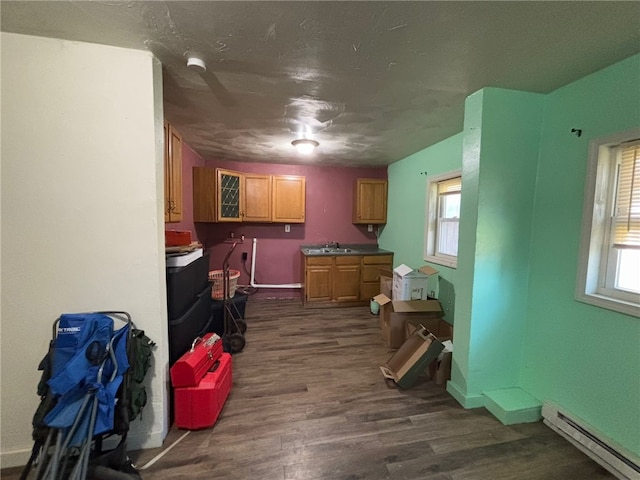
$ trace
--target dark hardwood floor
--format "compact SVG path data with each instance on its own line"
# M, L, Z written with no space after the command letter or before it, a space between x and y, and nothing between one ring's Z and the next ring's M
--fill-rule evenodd
M247 329L245 350L233 357L234 386L217 423L213 428L190 432L166 454L149 466L150 461L188 431L172 429L163 447L130 453L143 479L308 480L406 479L457 480L611 479L615 478L541 423L504 426L484 409L465 410L440 386L427 379L411 389L403 391L385 383L379 368L393 353L382 344L377 317L371 315L366 307L303 309L298 301L258 300L250 297L246 311Z

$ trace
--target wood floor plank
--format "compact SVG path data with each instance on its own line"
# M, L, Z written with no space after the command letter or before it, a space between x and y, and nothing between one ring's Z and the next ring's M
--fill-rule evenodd
M170 451L165 450L186 431L171 428L163 447L129 453L138 467L144 466L159 453L167 453L141 473L143 480L186 479L229 480L581 480L611 480L615 478L540 422L531 424L504 426L484 409L464 410L445 390L425 377L411 389L402 390L384 381L379 369L393 354L383 343L379 330L379 318L370 314L368 307L303 309L299 300L258 300L250 298L246 306L247 344L243 352L233 355L233 387L215 427L191 432ZM2 480L17 480L21 469L3 469Z

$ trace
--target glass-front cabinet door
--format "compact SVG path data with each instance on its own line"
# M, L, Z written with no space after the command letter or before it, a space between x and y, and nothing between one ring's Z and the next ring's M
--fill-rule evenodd
M217 197L218 201L217 208L217 221L222 222L238 222L242 221L243 211L242 197L243 189L243 177L242 173L220 169L217 169Z

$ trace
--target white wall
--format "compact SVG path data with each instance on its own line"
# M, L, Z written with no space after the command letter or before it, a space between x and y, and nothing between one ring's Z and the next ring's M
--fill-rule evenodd
M2 285L0 318L1 348L1 467L25 464L31 445L31 419L37 405L38 363L45 353L52 335L52 323L61 313L100 310L125 310L131 314L135 323L157 342L153 368L147 379L150 386L150 399L142 420L132 424L130 446L159 446L167 431L167 331L162 202L163 191L161 66L149 53L97 45L2 33L1 232L0 280Z

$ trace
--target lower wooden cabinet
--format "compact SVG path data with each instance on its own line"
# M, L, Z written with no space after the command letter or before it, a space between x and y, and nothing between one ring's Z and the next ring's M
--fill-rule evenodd
M305 301L331 301L332 295L333 257L324 257L306 257L304 277L305 279Z
M338 304L347 302L360 304L364 304L380 292L380 269L392 269L393 255L347 255L325 256L303 256L303 303L309 303Z
M335 263L333 271L333 289L332 300L339 302L348 301L355 301L359 300L360 284L360 273L361 267L360 256L335 256Z
M359 256L326 256L312 257L304 256L304 302L334 302L355 301L359 300L360 280L360 271L361 265Z
M380 293L380 269L392 270L393 260L393 255L366 255L362 257L362 274L360 288L360 300L369 300Z

